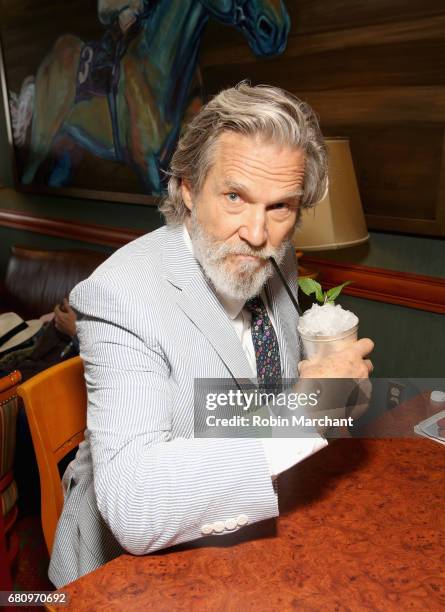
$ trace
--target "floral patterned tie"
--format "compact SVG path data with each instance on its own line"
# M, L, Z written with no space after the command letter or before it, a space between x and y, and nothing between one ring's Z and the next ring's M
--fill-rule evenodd
M245 307L252 313L251 332L257 366L257 377L259 388L263 390L270 389L269 391L280 390L282 385L280 354L277 336L264 303L260 296L256 296L246 302Z

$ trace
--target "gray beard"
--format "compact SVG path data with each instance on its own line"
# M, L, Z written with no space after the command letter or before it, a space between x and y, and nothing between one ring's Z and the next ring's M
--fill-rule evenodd
M265 248L255 249L243 241L235 245L216 240L204 230L197 218L196 212L196 206L193 206L191 214L189 231L194 250L194 254L201 266L206 276L216 291L224 294L232 298L246 301L260 293L267 280L272 276L274 269L268 258L273 257L279 265L282 261L287 250L291 245L291 240L286 240L277 248ZM256 262L245 261L239 264L236 272L230 271L228 267L227 256L235 254L260 257L268 262L259 269Z

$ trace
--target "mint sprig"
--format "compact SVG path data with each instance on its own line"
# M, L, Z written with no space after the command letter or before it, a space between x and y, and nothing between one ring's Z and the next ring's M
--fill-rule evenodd
M298 280L299 288L307 295L315 294L315 297L317 301L323 304L335 304L335 300L340 294L344 287L350 284L353 281L347 281L338 286L332 288L325 292L317 281L309 278L302 278Z

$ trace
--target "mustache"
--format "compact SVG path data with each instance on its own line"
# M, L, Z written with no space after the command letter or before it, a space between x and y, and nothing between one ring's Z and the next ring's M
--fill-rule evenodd
M260 259L267 260L271 257L275 257L279 253L283 251L286 245L283 243L280 249L268 247L255 248L247 244L243 243L235 245L230 245L223 243L215 245L213 253L214 256L219 257L223 257L231 255L239 255L256 257Z

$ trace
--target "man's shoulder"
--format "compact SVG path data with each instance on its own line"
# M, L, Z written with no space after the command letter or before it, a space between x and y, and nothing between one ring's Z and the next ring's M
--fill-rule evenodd
M90 278L98 279L105 278L110 281L124 277L129 280L144 275L149 271L151 276L161 273L163 251L171 236L171 229L164 225L156 230L141 236L125 245L116 251L94 271Z
M159 287L160 279L163 275L163 253L166 245L172 242L172 230L165 226L154 231L145 234L122 247L115 252L92 273L90 277L78 284L70 294L70 301L81 294L102 291L106 293L130 294L135 291L139 292L143 289L145 294Z
M108 274L113 271L126 270L128 267L133 268L142 264L147 265L158 260L161 254L163 243L164 245L168 234L167 227L159 227L161 228L133 240L116 251L94 271L92 276L99 277L104 274Z

